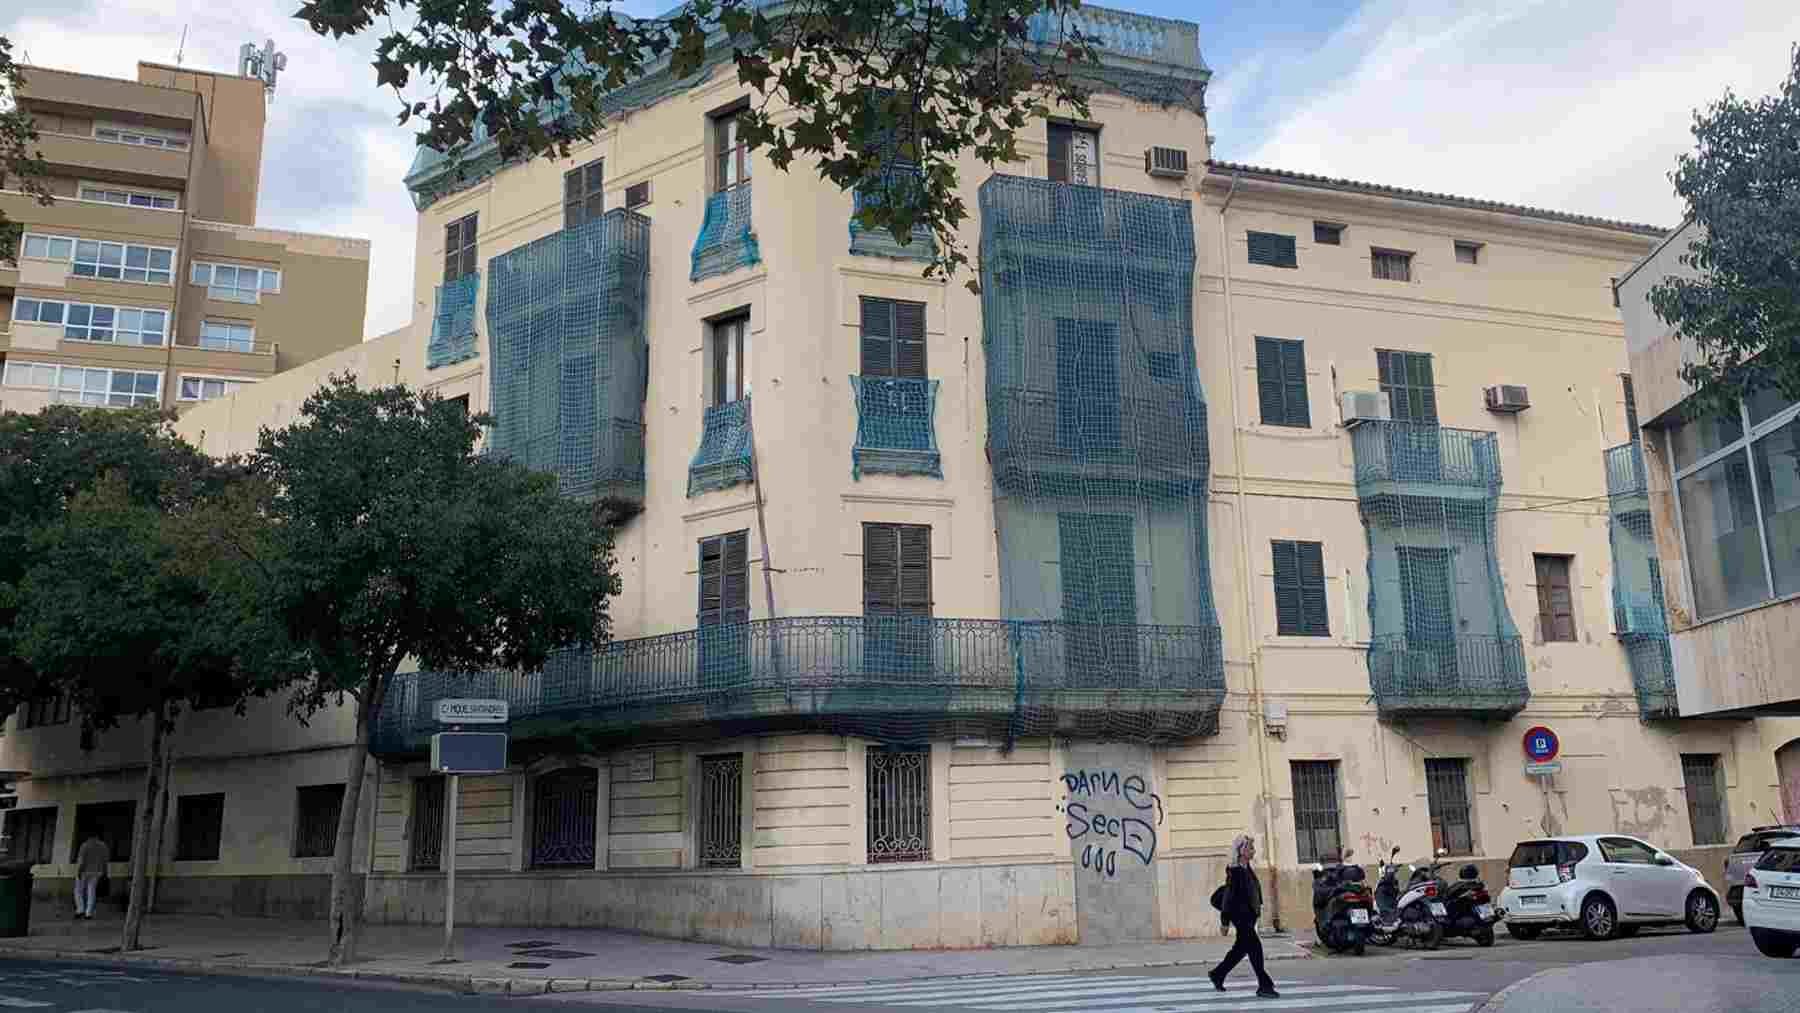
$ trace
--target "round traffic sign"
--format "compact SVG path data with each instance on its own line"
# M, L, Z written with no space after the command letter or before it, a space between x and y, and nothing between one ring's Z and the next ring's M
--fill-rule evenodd
M1526 757L1535 762L1545 762L1555 759L1560 749L1559 739L1553 731L1543 726L1534 726L1524 734L1523 747Z

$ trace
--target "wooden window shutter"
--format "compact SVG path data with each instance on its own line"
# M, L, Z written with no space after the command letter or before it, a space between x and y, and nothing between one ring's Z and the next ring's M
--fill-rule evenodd
M722 537L706 538L700 542L698 622L701 626L722 623L722 595L724 546Z
M1310 413L1307 395L1304 343L1296 340L1257 337L1257 372L1262 420L1263 424L1310 428Z
M1277 342L1270 338L1256 337L1256 366L1261 420L1264 425L1286 425L1286 418L1282 372L1282 356Z
M1316 636L1329 636L1329 626L1325 579L1322 558L1322 544L1317 542L1299 542L1297 551L1301 597L1301 621L1303 634Z
M1297 249L1295 236L1255 231L1246 231L1249 263L1275 267L1297 268Z
M1546 641L1559 642L1571 642L1577 639L1574 621L1569 558L1564 556L1539 555L1534 557L1536 571L1539 606L1539 621L1542 638Z
M1629 441L1636 441L1640 439L1640 428L1632 378L1629 373L1620 375Z
M1071 127L1065 124L1050 123L1048 127L1048 180L1052 182L1068 182L1070 177L1070 164L1072 144Z
M864 611L866 615L892 615L898 611L899 558L898 531L890 525L864 524Z
M1297 635L1302 624L1301 615L1301 601L1297 544L1290 541L1274 541L1272 547L1278 635Z
M926 377L926 343L925 304L914 302L895 302L894 307L894 350L895 376L921 378Z
M861 375L886 377L895 375L894 303L890 300L864 296L861 300Z
M904 614L930 615L932 610L931 579L930 527L909 525L899 528L899 610Z
M749 620L748 596L747 531L740 531L724 536L721 572L721 620L727 623L743 623Z

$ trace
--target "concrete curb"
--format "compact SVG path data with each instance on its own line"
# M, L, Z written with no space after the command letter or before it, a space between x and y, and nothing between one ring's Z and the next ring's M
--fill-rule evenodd
M667 982L641 978L600 977L596 978L521 978L449 972L327 967L297 964L219 960L210 958L156 956L149 954L99 954L85 950L0 945L0 958L66 961L128 968L135 967L213 975L272 978L331 979L449 990L460 994L523 995L592 991L779 991L832 986L901 984L934 981L978 980L988 978L1202 966L1216 963L1216 957L1041 968L1023 971L986 971L957 974L868 978L841 978L802 982L710 982L695 980ZM1289 942L1293 952L1267 952L1267 961L1314 959L1300 944Z

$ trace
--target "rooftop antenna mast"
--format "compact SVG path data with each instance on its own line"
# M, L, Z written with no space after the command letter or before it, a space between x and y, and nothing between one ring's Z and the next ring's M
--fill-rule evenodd
M175 55L175 62L178 67L182 66L185 48L185 38L188 30L188 26L184 25L177 51Z
M278 74L287 66L287 55L276 51L272 39L267 39L260 52L252 42L240 45L240 76L258 78L265 84L265 97L272 102Z

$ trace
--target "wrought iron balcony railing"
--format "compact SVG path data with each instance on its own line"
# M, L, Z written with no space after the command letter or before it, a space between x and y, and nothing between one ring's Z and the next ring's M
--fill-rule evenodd
M752 185L747 181L726 190L716 192L708 198L704 210L702 226L691 251L690 281L696 281L760 262L760 250L752 222Z
M688 496L751 481L751 398L745 397L739 400L705 409L701 442L690 462Z
M853 474L858 477L865 472L878 472L943 476L940 451L935 436L935 410L939 381L922 378L850 376L857 413L857 423L853 453Z
M1643 495L1647 489L1647 478L1641 444L1635 441L1610 448L1604 452L1608 496L1622 496Z
M1114 731L1164 740L1210 733L1224 695L1219 631L1215 628L915 617L818 616L762 620L609 643L595 650L565 650L540 672L412 673L397 676L388 687L373 749L383 755L420 751L428 745L436 699L468 695L508 700L516 737L619 736L654 730L659 734L716 733L720 727L857 729L869 734L908 738L934 726L1040 734Z
M991 448L996 472L1016 467L1087 465L1100 468L1122 465L1146 466L1192 478L1205 477L1209 464L1206 446L1205 403L1173 382L1164 398L1120 397L1115 391L1086 397L1073 393L1012 388L991 389L988 396ZM1138 389L1155 390L1149 383L1137 383Z
M1368 656L1372 688L1378 711L1383 717L1433 716L1509 717L1524 709L1529 693L1522 641L1519 636L1461 635L1438 641L1425 641L1399 634L1373 637Z
M480 283L480 273L472 272L438 286L432 329L426 350L426 368L431 369L474 358L477 354L476 301Z
M1382 420L1367 420L1356 423L1351 430L1356 480L1360 493L1379 492L1381 483L1392 483L1462 487L1494 494L1501 488L1501 473L1496 434L1489 432L1445 428L1433 424Z

